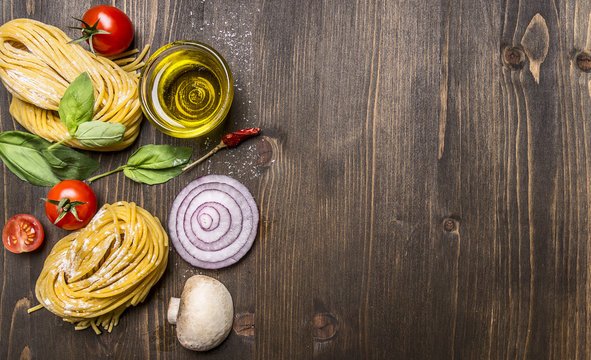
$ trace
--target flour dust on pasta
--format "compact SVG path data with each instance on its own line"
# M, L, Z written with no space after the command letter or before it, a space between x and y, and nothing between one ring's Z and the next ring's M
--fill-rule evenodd
M0 79L12 95L10 114L26 129L52 142L63 140L70 135L65 125L60 121L58 112L59 102L71 82L84 71L88 73L94 86L95 98L93 121L117 122L127 126L122 142L107 147L93 148L85 147L75 139L65 140L64 145L83 149L105 151L120 150L130 145L138 135L142 114L139 101L138 86L139 76L136 70L143 66L141 59L147 54L148 46L134 60L132 56L137 52L127 52L116 58L108 58L90 53L78 44L67 44L71 39L58 28L30 19L14 19L0 26Z
M29 313L43 307L67 321L74 324L77 330L92 327L96 333L100 333L99 326L110 332L118 322L120 316L127 307L135 306L143 301L152 287L161 277L167 265L169 245L168 238L159 220L148 212L132 203L118 202L111 205L105 204L86 227L68 235L56 243L46 260L41 273L36 283L35 292L40 305L30 308Z

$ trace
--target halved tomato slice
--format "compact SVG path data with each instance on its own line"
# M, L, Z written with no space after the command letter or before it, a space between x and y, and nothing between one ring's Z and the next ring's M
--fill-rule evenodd
M43 243L44 237L44 230L39 220L32 216L27 214L19 214L10 218L4 226L2 237L5 248L14 253L29 252L35 250Z

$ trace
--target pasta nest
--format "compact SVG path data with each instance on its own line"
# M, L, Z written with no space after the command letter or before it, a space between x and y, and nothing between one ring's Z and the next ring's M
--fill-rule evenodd
M86 71L89 75L94 86L95 102L92 121L119 122L127 127L121 142L107 147L87 148L74 139L68 140L62 144L72 147L89 150L108 151L120 150L132 144L139 132L142 115L138 91L139 76L136 70L142 67L141 59L147 54L148 46L135 58L131 57L139 51L135 50L120 55L116 58L109 58L92 54L77 44L67 44L71 39L58 28L30 19L14 19L0 26L0 79L12 95L10 114L27 130L44 138L49 141L59 141L66 138L70 135L67 128L60 120L58 112L59 103L68 86L77 76Z
M29 310L30 313L43 307L67 321L75 324L77 330L92 327L98 335L100 326L110 332L118 322L120 316L127 307L135 306L144 300L152 287L161 277L167 266L169 245L167 235L158 219L133 203L118 202L111 205L105 204L97 213L87 226L66 236L55 245L48 256L36 284L35 291L39 305Z

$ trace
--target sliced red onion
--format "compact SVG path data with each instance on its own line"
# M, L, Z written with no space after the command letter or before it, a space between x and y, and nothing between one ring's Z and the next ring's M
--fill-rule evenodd
M209 269L216 269L232 265L245 255L251 247L256 236L259 218L258 210L254 199L248 189L240 182L230 177L222 175L209 175L198 178L190 183L178 194L173 203L168 223L170 239L177 253L185 260L194 266Z

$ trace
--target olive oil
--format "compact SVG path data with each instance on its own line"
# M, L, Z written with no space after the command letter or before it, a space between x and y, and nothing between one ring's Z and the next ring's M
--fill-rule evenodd
M222 122L228 111L233 97L232 76L224 60L211 49L203 49L204 45L192 42L180 42L174 47L167 47L153 55L158 57L158 62L154 65L149 60L144 71L140 92L142 107L148 119L162 131L170 135L180 137L191 137L203 135L210 131Z
M164 71L157 86L158 90L158 100L164 111L167 115L175 119L181 126L192 127L201 125L210 121L211 116L216 113L221 103L221 90L220 83L213 72L201 63L192 61L183 61L175 64Z

